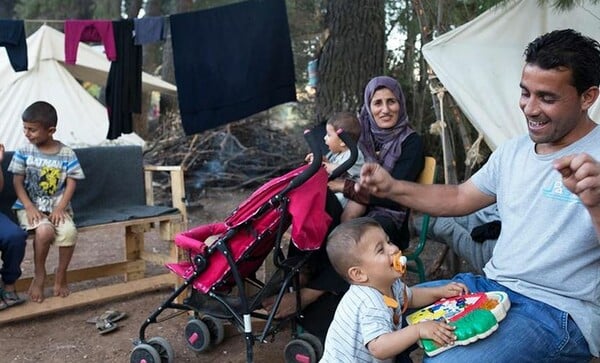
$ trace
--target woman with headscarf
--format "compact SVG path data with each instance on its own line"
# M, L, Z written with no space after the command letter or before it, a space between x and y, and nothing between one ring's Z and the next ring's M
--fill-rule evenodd
M396 179L416 181L424 165L424 145L421 137L410 127L406 110L404 95L399 84L395 79L385 76L379 76L370 80L365 89L364 96L364 101L359 118L361 125L361 135L359 141L359 147L363 153L367 162L377 162ZM404 207L390 200L376 197L367 194L364 190L360 193L355 192L353 179L330 181L329 186L333 192L343 192L345 197L350 200L341 218L342 222L359 216L357 212L348 212L359 210L363 211L365 215L372 217L380 223L392 241L402 250L408 247L409 236L407 216L408 210ZM362 209L357 207L357 203L362 205Z
M397 81L389 77L375 77L367 85L365 91L365 104L360 112L361 132L359 146L364 154L365 160L379 162L397 179L416 180L424 165L423 143L421 137L410 128L405 106L404 96ZM312 267L310 275L302 278L300 291L302 312L299 322L305 331L315 335L323 342L339 301L349 286L332 268L323 246L308 264ZM351 201L359 201L363 206L354 205L377 220L388 234L391 240L405 247L408 243L408 230L406 221L406 209L395 202L354 192L354 181L339 179L329 183L331 191L327 201L327 212L333 217L332 228L339 223L342 212L341 205L333 193L342 191ZM276 316L283 317L295 313L296 303L296 293L284 294ZM274 296L263 301L263 306L270 312L275 301ZM406 235L401 237L403 225Z

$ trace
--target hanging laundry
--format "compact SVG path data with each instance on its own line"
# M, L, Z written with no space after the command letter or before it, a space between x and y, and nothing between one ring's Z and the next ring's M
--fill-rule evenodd
M178 88L178 97L184 131L189 135L241 119L279 104L296 100L294 65L285 4L284 0L253 0L200 11L171 15L170 20L176 83Z
M119 57L116 61L111 62L106 88L106 103L109 119L109 128L107 138L109 140L118 138L123 133L127 134L133 132L132 122L133 120L132 113L141 113L142 67L142 50L141 46L135 45L133 39L133 33L134 27L133 20L129 19L124 19L113 22L116 49Z
M5 47L12 67L16 72L25 71L28 69L28 60L27 47L25 35L24 22L23 20L10 20L0 19L0 46Z
M165 18L161 16L155 16L157 17L152 17L134 18L134 28L135 32L134 39L136 45L141 45L165 40L164 28Z
M64 26L65 40L65 63L70 64L75 64L79 42L100 42L104 45L105 53L108 59L112 61L117 60L117 53L115 45L115 41L112 21L108 20L74 20L65 20Z

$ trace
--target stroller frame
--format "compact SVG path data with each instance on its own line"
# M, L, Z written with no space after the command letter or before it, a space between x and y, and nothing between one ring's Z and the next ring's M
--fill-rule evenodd
M182 313L193 311L194 318L198 319L203 315L209 331L201 327L203 334L208 333L207 339L201 340L199 351L203 351L209 344L203 340L209 340L212 334L219 344L224 334L221 320L228 320L243 334L246 345L246 362L253 362L253 346L255 342L267 342L267 337L276 335L286 323L291 322L292 339L298 338L297 318L301 317L301 306L299 272L315 251L308 251L297 256L285 256L282 246L283 236L291 224L291 216L286 213L289 201L288 194L308 180L321 169L322 151L314 133L309 130L303 134L313 153L313 162L292 178L286 186L258 208L252 215L241 223L228 229L203 251L190 258L194 270L142 324L139 331L139 339L134 342L134 348L131 354L131 362L156 362L171 363L174 358L173 350L165 339L158 337L146 339L146 329L152 324L159 323L158 317L168 309L178 310ZM228 242L240 231L252 227L252 223L276 209L284 211L277 222L274 246L269 250L273 252L273 264L277 269L265 284L256 278L253 271L250 276L244 277L240 271ZM218 291L219 286L213 286L203 294L192 288L195 281L209 266L208 258L217 252L224 256L230 269L226 274L234 283L229 289L237 288L238 296L234 297ZM338 134L351 150L351 157L339 167L329 176L329 180L338 177L353 165L357 157L356 143L342 131ZM290 289L296 294L296 313L284 318L274 318L284 296ZM276 296L273 308L268 314L257 312L265 296ZM257 333L253 332L252 317L265 321L264 327ZM246 295L246 282L259 288L258 293L252 296ZM322 346L318 347L313 344L322 345L314 335L312 339L307 339L319 355L322 351ZM189 287L192 293L181 303L175 302ZM251 248L242 253L241 259L251 252ZM239 207L230 214L234 215Z

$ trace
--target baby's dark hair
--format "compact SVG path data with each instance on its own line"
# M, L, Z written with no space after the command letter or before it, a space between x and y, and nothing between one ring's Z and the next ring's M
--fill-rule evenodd
M43 101L37 101L32 104L25 109L22 114L22 121L26 122L37 123L42 124L45 128L56 127L57 123L57 114L56 110L52 105L47 102Z
M354 253L354 248L361 240L361 239L370 228L381 228L380 224L374 219L370 217L358 217L345 222L337 226L328 236L326 244L326 249L330 262L338 274L347 281L349 281L347 273L350 267L360 264L360 256Z
M341 129L350 136L350 138L356 142L358 142L360 135L361 130L359 121L356 115L350 112L343 111L335 114L326 122L333 127L335 131Z
M580 95L591 87L600 85L600 44L595 40L585 36L578 32L572 29L564 29L550 32L540 36L528 44L524 53L526 62L547 70L563 67L571 69L573 78L572 83Z

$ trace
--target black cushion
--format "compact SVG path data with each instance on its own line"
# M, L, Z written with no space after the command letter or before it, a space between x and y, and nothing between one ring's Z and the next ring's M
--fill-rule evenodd
M95 147L79 148L74 150L84 171L86 178L82 180L77 180L76 190L71 202L75 216L75 224L79 227L102 224L179 212L176 208L160 206L145 206L145 197L142 148L138 146L111 146L109 147ZM13 153L6 152L2 167L5 177L5 188L0 194L0 210L7 215L11 214L10 208L16 198L12 184L12 174L6 171Z

